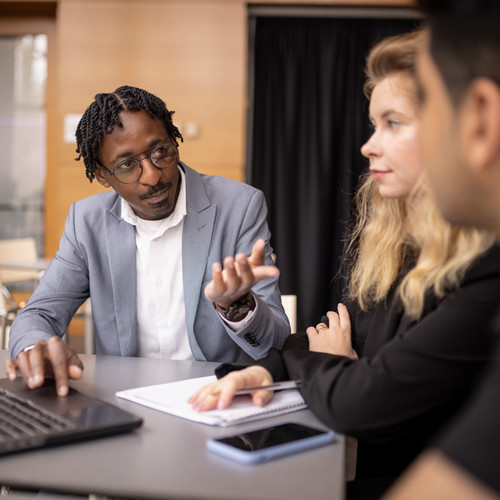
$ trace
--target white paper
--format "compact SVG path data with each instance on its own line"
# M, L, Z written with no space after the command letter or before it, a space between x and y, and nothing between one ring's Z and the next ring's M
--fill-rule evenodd
M275 393L270 403L263 407L254 406L249 395L235 397L228 408L224 410L214 410L203 412L194 411L186 400L200 388L216 380L216 376L208 376L170 383L148 386L117 392L117 396L151 408L194 421L210 425L227 426L259 419L299 410L307 407L307 406L298 390L286 390Z

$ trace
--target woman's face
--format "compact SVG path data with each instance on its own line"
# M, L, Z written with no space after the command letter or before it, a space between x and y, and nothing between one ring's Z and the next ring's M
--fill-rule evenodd
M370 103L370 118L375 131L361 149L361 153L370 160L370 170L377 183L381 197L391 199L404 199L408 196L415 185L422 171L422 162L419 144L419 120L413 80L404 73L396 73L386 77L375 86L372 93Z

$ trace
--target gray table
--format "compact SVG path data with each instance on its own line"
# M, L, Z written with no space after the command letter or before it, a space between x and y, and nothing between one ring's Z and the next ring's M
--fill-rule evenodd
M276 499L288 500L309 498L334 500L344 498L344 438L339 436L334 444L263 464L250 466L239 465L205 451L205 442L208 437L226 435L228 429L213 427L185 420L120 399L114 395L117 390L207 375L212 373L216 363L156 360L136 358L82 356L85 368L83 380L71 383L78 390L102 398L144 418L144 425L132 433L0 458L0 483L23 489L40 489L65 493L102 495L123 498L199 499L229 500ZM229 432L233 430L247 430L261 425L287 421L301 422L323 427L308 409L291 414L229 428ZM0 351L0 362L3 367L8 351Z

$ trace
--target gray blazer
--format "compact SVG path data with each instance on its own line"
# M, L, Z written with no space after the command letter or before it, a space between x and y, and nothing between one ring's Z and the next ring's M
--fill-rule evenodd
M121 198L112 190L76 202L71 206L58 252L26 306L18 315L10 330L9 348L13 357L37 340L57 335L62 336L77 309L90 295L95 326L97 355L136 356L138 351L136 299L136 251L134 227L121 219ZM271 347L280 348L290 331L289 324L281 304L277 278L258 283L253 289L258 305L257 312L244 330L236 334L223 322L203 293L205 285L211 280L211 264L240 252L250 253L253 245L259 237L266 241L266 263L271 263L270 234L266 220L267 208L263 193L248 185L220 177L203 175L180 163L186 175L187 199L187 211L183 231L183 270L187 331L192 352L197 360L222 361L247 361L263 357Z

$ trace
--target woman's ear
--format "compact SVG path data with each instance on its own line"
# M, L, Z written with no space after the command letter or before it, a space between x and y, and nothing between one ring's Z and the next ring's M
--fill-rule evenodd
M477 78L470 86L465 96L461 107L460 136L463 152L469 164L473 169L483 171L500 159L500 86L495 82L486 78Z
M103 171L99 165L97 165L95 172L95 177L100 184L106 188L107 188L111 187L109 183L106 179L104 175Z

